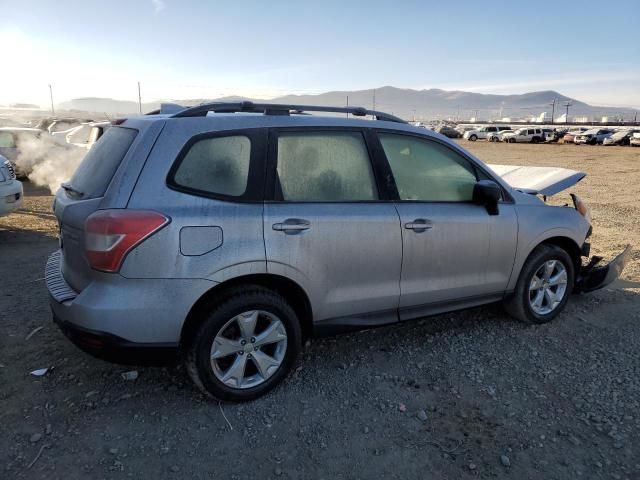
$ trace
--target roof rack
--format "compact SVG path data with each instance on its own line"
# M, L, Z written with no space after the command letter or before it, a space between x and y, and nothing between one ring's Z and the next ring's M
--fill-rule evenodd
M323 112L351 114L358 117L364 117L368 115L374 116L377 120L381 120L402 123L407 123L398 117L386 113L373 110L368 110L362 107L339 107L307 105L257 103L248 101L240 102L216 102L208 103L186 108L171 116L175 118L206 116L208 112L223 113L235 113L240 112L263 113L266 115L279 115L302 114L306 112Z

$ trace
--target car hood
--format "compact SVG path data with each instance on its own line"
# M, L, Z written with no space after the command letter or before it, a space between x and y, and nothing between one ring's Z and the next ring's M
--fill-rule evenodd
M515 189L528 193L550 196L560 192L576 184L586 176L585 172L556 167L544 167L501 165L490 164L489 167L505 181Z

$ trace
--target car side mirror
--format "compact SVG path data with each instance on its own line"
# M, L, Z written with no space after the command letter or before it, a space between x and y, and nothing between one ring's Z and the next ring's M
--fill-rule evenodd
M489 215L499 215L498 203L502 194L500 186L495 182L491 180L481 180L476 182L473 189L473 202L479 205L483 205L486 209Z

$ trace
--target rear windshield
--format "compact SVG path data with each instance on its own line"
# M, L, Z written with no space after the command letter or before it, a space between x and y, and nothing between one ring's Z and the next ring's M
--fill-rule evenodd
M107 130L91 148L70 180L70 184L74 190L82 193L82 199L93 198L103 196L111 180L122 160L128 151L137 135L138 130L121 127L112 127Z

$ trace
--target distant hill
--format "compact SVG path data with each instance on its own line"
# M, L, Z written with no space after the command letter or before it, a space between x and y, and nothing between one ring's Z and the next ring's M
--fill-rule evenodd
M532 92L515 95L498 95L436 89L413 90L387 86L375 89L375 101L377 110L389 112L406 119L419 118L425 119L448 118L456 117L462 119L473 117L486 120L504 117L519 118L546 112L551 115L551 102L556 101L555 112L556 117L565 112L564 102L571 102L569 114L575 116L599 117L604 116L624 116L627 120L640 112L631 108L593 106L551 90ZM211 99L166 100L183 105L194 105L207 101L236 101L247 100L277 103L306 104L317 104L335 106L344 106L348 100L349 104L372 109L373 103L374 89L351 91L333 91L315 95L287 95L268 100L264 100L235 96ZM80 98L61 103L59 109L93 112L104 112L108 114L125 114L138 113L139 109L137 102L117 100L106 98ZM159 108L161 101L143 103L143 113Z

